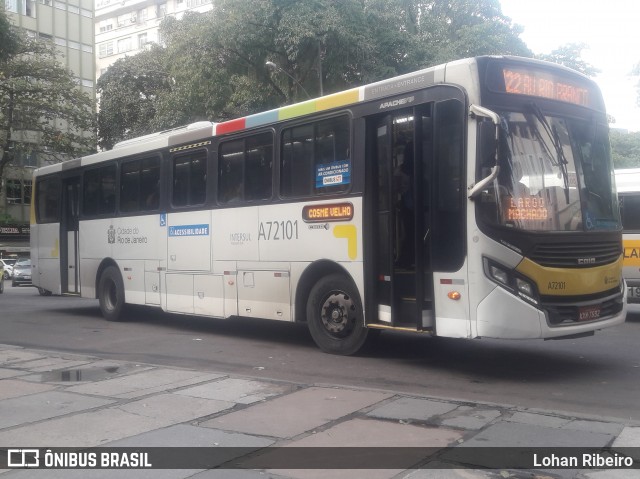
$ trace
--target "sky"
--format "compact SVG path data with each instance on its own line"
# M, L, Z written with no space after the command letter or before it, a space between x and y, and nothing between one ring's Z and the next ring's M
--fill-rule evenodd
M568 43L584 43L589 47L582 52L582 59L602 71L594 78L602 90L608 114L612 115L617 121L611 126L640 132L640 108L637 103L638 93L636 89L640 76L632 77L631 72L634 66L640 63L640 0L500 0L503 13L515 23L525 28L520 37L535 54L548 53Z

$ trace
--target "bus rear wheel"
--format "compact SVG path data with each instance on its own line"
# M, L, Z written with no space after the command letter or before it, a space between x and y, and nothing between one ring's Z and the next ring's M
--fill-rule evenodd
M330 354L349 355L355 354L365 345L370 331L365 327L362 304L356 288L352 281L340 274L331 274L320 279L311 290L307 304L307 322L312 337L321 350Z
M113 266L108 266L101 274L98 286L98 295L101 312L106 320L110 321L120 321L124 319L124 307L125 303L124 286L122 277L117 267Z

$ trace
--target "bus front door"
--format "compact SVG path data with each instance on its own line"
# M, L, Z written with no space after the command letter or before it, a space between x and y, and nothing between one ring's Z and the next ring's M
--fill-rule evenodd
M433 324L432 301L433 288L430 255L430 193L432 146L431 103L414 108L401 110L376 118L374 124L375 138L369 141L375 151L373 155L374 163L369 191L373 192L373 215L374 231L371 237L374 243L371 252L370 261L375 264L373 274L376 282L377 324L421 330L430 328Z
M61 279L62 293L71 294L80 294L79 269L79 199L80 177L76 176L63 179L62 204L62 214L60 226L60 255Z

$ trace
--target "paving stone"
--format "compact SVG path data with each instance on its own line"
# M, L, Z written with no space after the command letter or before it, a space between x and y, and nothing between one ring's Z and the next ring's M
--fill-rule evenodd
M625 453L634 458L635 461L640 461L640 439L640 427L626 426L618 436L613 443L612 448L633 448L631 449L625 449Z
M412 419L426 421L440 415L445 414L456 409L459 405L432 400L403 397L375 409L367 414L369 416L389 419L408 420Z
M506 421L542 426L544 427L559 428L569 424L572 420L564 418L547 415L516 411L511 418L506 419Z
M17 444L22 445L26 444L33 447L76 447L80 445L84 447L93 447L112 441L171 425L170 421L133 414L113 408L96 411L82 413L6 430L0 432L0 446L13 447Z
M416 470L408 472L399 476L402 479L495 479L496 475L484 471L468 469L451 469L449 464L442 464L442 468Z
M0 400L19 397L43 392L51 390L55 388L55 386L49 385L35 384L18 379L2 379L0 382ZM2 421L2 417L0 417L0 422Z
M224 471L224 479L290 479L283 476L281 476L268 472L252 470L228 469ZM222 475L220 470L209 470L198 473L189 479L221 479ZM325 477L330 477L330 474Z
M227 378L221 380L177 391L176 394L225 401L229 401L241 404L249 404L260 401L273 396L282 394L291 391L292 386L288 385L280 385L268 382L235 378Z
M157 368L120 377L72 387L66 389L72 392L105 396L119 398L133 398L199 383L225 377L225 374L214 374L195 371L179 370L164 368Z
M490 426L477 434L457 447L445 452L441 458L444 462L455 463L464 463L472 467L496 469L504 468L505 459L511 456L515 461L531 460L530 454L525 448L540 447L550 447L554 448L571 447L605 447L613 439L613 435L593 432L563 429L554 427L549 427L505 421ZM575 476L578 470L564 469L552 471L556 476L569 478ZM499 452L494 455L486 454L486 448L493 448ZM525 449L514 449L520 447Z
M0 429L39 421L107 405L114 402L106 399L89 397L58 391L38 393L4 400L0 402ZM57 440L47 445L57 445ZM41 385L29 384L34 387ZM30 444L28 443L12 443L15 444Z
M13 377L22 376L26 374L28 374L24 371L12 369L0 368L0 379L4 379ZM1 383L0 384L0 388L2 388Z
M443 428L427 427L370 419L363 419L357 418L340 423L320 432L289 443L277 453L289 447L307 447L315 459L322 453L322 449L328 447L342 447L347 448L355 446L365 448L403 447L410 448L443 448L456 443L462 436L461 432ZM326 470L314 469L275 469L269 471L281 475L297 478L350 478L354 477L385 478L393 477L403 471L403 469L389 469L352 470L331 470L328 477ZM380 449L372 449L370 458L364 456L360 459L366 463L374 458L379 459ZM416 457L411 456L409 464L417 462L421 459L420 452ZM411 454L418 453L419 449L412 449ZM399 451L393 450L392 454L397 455ZM332 460L328 456L327 463Z
M261 403L240 411L230 413L202 423L201 426L282 438L293 437L304 432L321 426L329 422L386 399L392 395L386 393L340 389L313 387Z
M69 359L57 357L47 357L20 363L20 367L23 369L27 369L30 371L35 372L50 371L56 369L65 369L88 364L90 360Z
M122 410L131 413L152 418L163 418L175 423L190 421L201 417L208 416L233 407L236 405L232 402L182 396L175 394L162 394L125 404L117 407Z
M510 422L499 422L478 433L462 445L468 447L474 446L483 447L604 447L613 439L612 435L595 432L572 430Z
M616 436L622 431L624 427L622 424L597 421L579 420L574 420L569 423L561 427L568 429L587 431L595 432L599 432ZM636 443L637 446L640 443Z
M10 365L13 367L20 367L19 363L21 362L34 360L35 359L41 359L46 357L46 354L42 354L24 350L20 349L5 349L0 351L0 365Z
M585 479L638 479L639 475L638 469L634 470L616 469L617 470L598 471L594 471L582 472L581 475Z
M469 408L459 412L458 410L454 411L451 415L452 416L442 420L442 424L446 426L466 429L471 430L479 430L486 426L487 424L501 416L501 412L497 410L486 410Z
M273 441L248 435L233 433L227 433L212 429L186 425L177 425L154 430L111 442L103 445L107 447L128 447L132 448L141 447L211 447L215 444L223 449L218 464L234 459L239 453L246 454L247 450L234 450L234 448L252 448L259 449L271 445ZM22 479L47 477L47 479L100 479L104 478L115 479L121 478L126 479L133 477L137 479L177 479L190 478L203 469L138 469L134 471L128 470L84 470L20 471L14 474L9 474L6 479ZM247 479L262 477L266 479L266 475L242 475L243 472L261 474L255 471L236 471L240 474L230 474L231 470L213 470L214 476L207 477ZM176 449L174 454L184 454L180 449Z

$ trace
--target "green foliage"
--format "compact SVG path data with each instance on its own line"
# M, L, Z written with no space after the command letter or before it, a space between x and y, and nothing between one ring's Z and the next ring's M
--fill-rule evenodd
M4 51L5 56L0 63L0 147L0 178L6 165L17 155L37 153L51 162L57 162L95 150L95 138L89 133L95 130L94 100L81 91L73 74L58 61L55 45L50 42L37 41L26 36L19 30L11 27L7 33L11 39L12 49Z
M498 0L400 0L392 2L384 0L214 0L212 11L202 14L189 14L179 21L170 17L162 23L161 30L164 46L145 53L144 61L129 56L115 63L97 83L101 96L99 128L100 145L109 148L117 141L203 119L221 121L308 99L305 90L312 96L331 93L455 59L486 54L533 55L519 37L521 30L502 14ZM145 76L145 62L157 62L151 69L162 72L172 81L159 84L126 80ZM269 60L282 70L270 71L265 65Z
M613 162L616 169L625 168L640 168L640 132L630 133L623 132L616 130L610 130L611 149Z
M173 80L164 60L164 50L158 46L134 56L124 58L117 61L100 77L97 83L97 92L100 97L101 112L98 116L98 128L99 134L98 143L101 148L110 149L118 139L140 136L155 131L153 121L156 115L156 106L160 97L164 94L171 91Z
M0 5L0 63L7 61L18 49L18 39L15 30L7 16L3 1Z
M560 64L573 69L586 75L592 77L600 73L600 70L583 60L581 57L583 50L588 49L587 45L583 43L570 43L560 47L547 54L536 55L536 58Z

